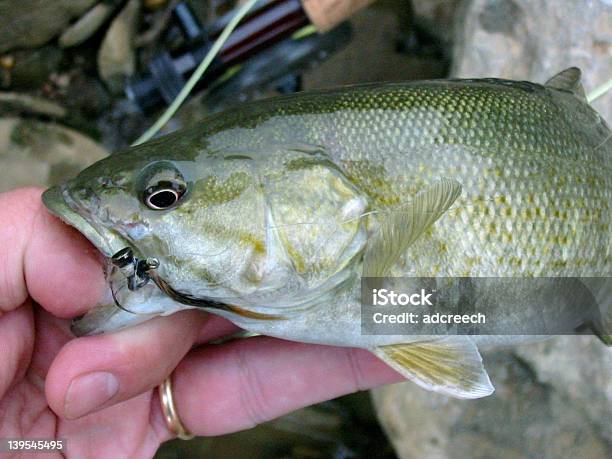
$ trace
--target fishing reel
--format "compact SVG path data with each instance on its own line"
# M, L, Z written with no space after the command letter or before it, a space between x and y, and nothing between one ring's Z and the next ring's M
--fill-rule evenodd
M300 0L262 0L237 28L213 61L205 74L195 87L195 91L208 90L216 102L208 101L207 105L217 111L234 102L250 98L254 92L270 89L275 89L282 93L293 92L301 89L301 73L323 61L348 44L352 35L350 24L340 21L324 33L317 33L317 29L313 26ZM185 2L179 2L173 10L174 22L184 39L185 45L175 50L165 49L153 57L146 73L127 82L125 89L127 97L146 113L173 101L197 66L208 52L233 15L232 11L209 25L203 26ZM342 0L367 4L370 0Z

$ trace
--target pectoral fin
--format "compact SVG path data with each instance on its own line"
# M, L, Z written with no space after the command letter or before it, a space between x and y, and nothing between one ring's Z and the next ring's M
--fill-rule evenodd
M372 352L405 377L426 389L459 398L472 399L490 395L495 390L482 363L482 359L476 346L469 337L461 336L453 336L427 342L382 346L375 348Z
M397 209L390 210L382 214L380 228L370 241L364 257L363 276L368 277L384 277L406 250L424 231L447 211L461 193L461 186L457 181L449 179L441 179L420 192L408 204Z

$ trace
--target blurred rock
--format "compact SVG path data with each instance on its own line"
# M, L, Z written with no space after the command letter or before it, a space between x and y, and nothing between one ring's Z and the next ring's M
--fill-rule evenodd
M94 141L71 129L52 123L48 123L26 119L8 117L0 119L0 192L18 187L35 185L45 187L73 177L84 168L95 161L107 156L107 152Z
M11 54L12 66L3 69L2 86L17 89L35 89L39 87L48 80L49 76L59 68L62 57L62 51L54 46L49 45L37 49L16 51Z
M396 384L373 391L373 398L382 424L400 457L405 459L422 458L451 459L465 457L475 458L528 459L578 458L601 459L612 457L612 444L610 434L612 423L612 398L610 378L612 371L612 350L605 347L594 338L583 336L567 336L536 344L519 346L513 351L501 351L485 354L484 361L496 390L492 396L477 400L459 400L427 392L411 383Z
M465 3L457 18L452 74L458 77L494 76L513 79L526 79L544 83L549 77L570 66L577 66L583 71L583 84L587 93L612 78L612 2L608 0L594 0L590 1L570 0L562 2L554 0L473 0ZM612 93L593 103L595 108L610 122L612 122Z
M356 459L362 458L395 459L393 451L377 423L367 392L359 392L338 399L298 410L245 431L216 437L201 437L188 441L175 440L164 444L156 454L155 459L199 458L214 459L241 458L258 459Z
M349 19L353 28L353 37L348 46L330 57L314 69L303 74L303 90L379 81L402 81L414 79L440 78L444 76L445 64L438 60L427 57L409 56L395 52L394 44L400 31L400 25L396 9L384 8L380 4L375 8L367 8L359 11ZM368 65L363 65L366 58Z
M98 79L82 74L77 74L71 80L66 92L66 105L78 114L87 118L93 118L101 115L111 107L111 97L102 84Z
M151 10L155 10L160 8L166 5L167 4L167 0L144 0L144 5L147 9Z
M612 348L606 348L597 338L588 336L565 336L538 343L484 354L485 365L496 388L492 396L478 400L458 400L426 392L410 382L374 390L373 397L381 422L401 458L424 458L448 459L461 457L482 458L586 458L612 458ZM456 19L453 76L460 77L494 76L543 82L562 69L575 65L583 69L583 84L588 92L612 77L612 2L602 0L561 2L550 0L474 0L463 3ZM593 104L608 121L612 121L612 93Z
M435 0L421 1L415 0L412 3L416 20L426 26L428 30L440 37L447 44L452 41L455 22L455 15L462 0Z
M568 400L591 420L603 438L608 443L608 447L612 449L612 348L606 347L595 337L585 337L565 336L531 346L526 345L517 347L514 353L517 357L537 371L538 380L558 393L567 395Z
M97 62L100 76L112 92L117 93L122 91L126 77L133 75L136 63L135 59L134 42L140 11L140 0L130 0L116 18L114 19L105 36L98 54Z
M116 4L114 3L101 2L88 11L77 21L63 32L59 38L59 45L64 48L75 46L83 42L93 35L99 28L111 15L115 8Z
M0 92L0 112L4 117L8 114L20 114L24 113L29 114L46 116L52 118L62 118L66 116L66 108L42 98L31 96L26 94L10 92Z
M0 53L16 48L32 48L42 45L60 33L72 19L79 16L89 9L97 0L0 0Z

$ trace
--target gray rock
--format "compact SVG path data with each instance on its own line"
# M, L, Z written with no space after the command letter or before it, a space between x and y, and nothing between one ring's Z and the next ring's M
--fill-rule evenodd
M0 92L0 113L4 116L7 114L28 114L41 115L53 118L62 118L66 116L66 109L59 105L43 98L15 92Z
M612 458L612 350L591 336L564 336L543 342L485 354L484 361L496 389L492 396L478 400L457 400L426 392L410 382L373 390L373 397L381 423L401 458L547 458ZM522 0L472 0L464 3L458 13L455 25L453 76L462 77L494 76L543 82L562 69L575 65L583 69L583 82L587 93L612 77L612 2L601 0L586 1ZM612 121L612 94L608 94L593 104L608 121Z
M83 169L92 163L107 156L107 151L89 138L73 130L54 123L48 123L22 118L6 117L0 119L0 192L23 186L39 186L44 187L55 184L73 177Z
M12 89L25 90L38 88L47 81L52 74L58 70L62 57L62 51L58 48L52 45L48 45L36 49L20 50L10 53L14 64L11 68L4 70L5 74L3 85Z
M79 16L89 9L97 0L0 0L0 52L1 53L17 48L33 48L45 43L60 33L67 24L74 18Z
M603 346L599 340L593 337L579 336L565 336L531 346L526 345L517 347L514 353L516 357L520 359L531 367L537 370L537 377L540 382L552 388L555 392L563 394L577 407L582 410L584 415L593 422L608 445L612 447L612 348Z
M61 47L66 48L78 45L90 38L109 17L113 12L115 8L116 4L100 2L86 13L77 21L69 27L65 29L59 38L58 42Z
M98 70L101 78L107 85L111 91L118 93L122 90L124 81L126 77L130 76L134 73L136 64L135 60L134 41L141 7L140 0L130 0L120 13L116 17L107 31L97 56Z
M583 71L583 84L587 93L612 78L612 0L594 0L590 1L568 0L561 2L554 0L473 0L465 3L459 11L455 33L452 74L458 77L494 76L513 79L526 79L542 83L556 73L568 67L577 66ZM594 106L608 122L612 122L612 93L595 102Z
M384 387L373 391L373 399L383 426L400 457L407 459L434 458L439 459L468 458L519 458L532 459L575 458L604 459L612 456L612 443L609 436L612 423L612 402L609 378L612 373L612 351L590 337L568 336L533 345L523 345L512 351L500 351L484 355L485 363L496 389L492 396L476 400L458 400L424 391L410 382Z
M430 32L434 33L446 43L450 43L453 38L453 33L455 25L455 15L461 3L461 0L429 0L425 1L415 1L412 3L415 16L419 22L427 26Z

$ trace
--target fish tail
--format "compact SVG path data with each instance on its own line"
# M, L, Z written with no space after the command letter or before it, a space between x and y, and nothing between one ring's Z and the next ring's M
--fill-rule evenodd
M612 287L608 287L607 299L608 303L602 309L602 320L600 325L596 324L596 328L594 331L595 333L605 345L612 346L612 306L609 304L612 302L611 298L612 292Z
M612 346L612 278L608 277L601 277L599 278L588 278L584 281L594 296L599 313L596 319L591 321L589 325L593 333L607 346Z
M605 293L605 298L600 299L605 306L602 312L603 316L602 333L602 340L607 346L612 346L612 279L608 277L607 286L608 286ZM610 243L608 254L608 259L611 260L612 258L612 237Z

